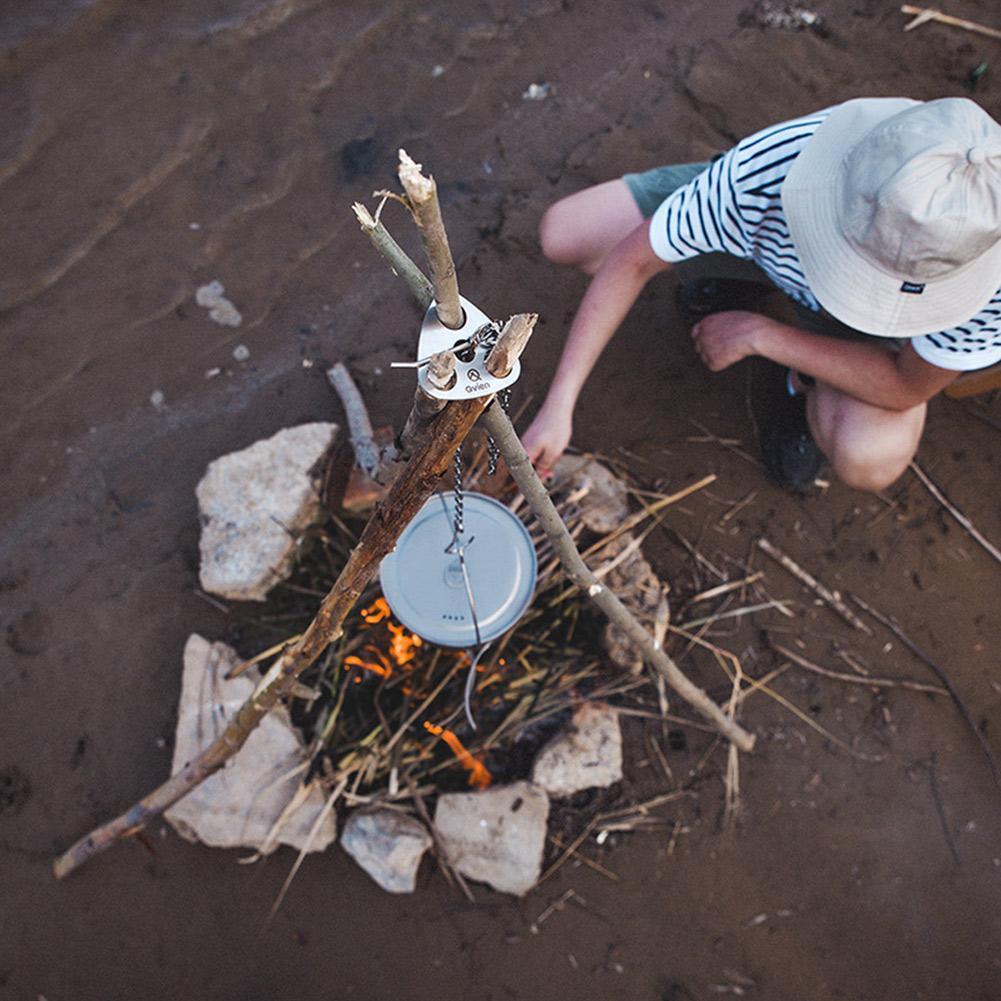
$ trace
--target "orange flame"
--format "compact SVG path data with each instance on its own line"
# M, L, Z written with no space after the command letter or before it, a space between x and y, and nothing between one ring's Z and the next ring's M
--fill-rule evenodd
M484 789L490 786L492 780L492 776L482 761L469 753L458 738L452 731L425 721L423 725L432 735L441 737L448 745L455 755L460 764L469 771L468 785L476 789Z
M344 657L343 664L345 668L358 667L387 679L392 675L394 666L403 667L415 659L417 655L417 649L423 645L423 641L418 635L410 633L402 626L390 621L390 608L384 598L379 597L369 607L362 609L361 615L365 623L372 625L385 621L390 634L389 653L392 659L388 659L376 646L369 644L364 648L374 659L368 660L352 655Z
M406 632L405 627L388 622L387 626L392 636L390 644L390 652L397 664L402 666L413 660L416 656L416 649L423 645L423 641L418 635Z
M375 624L390 616L390 610L388 604L383 597L378 597L369 608L362 609L361 613L364 620L367 624Z
M372 672L382 677L388 678L392 672L392 667L377 651L373 651L382 663L377 663L370 661L366 661L361 658L354 655L349 655L344 657L343 662L345 669L355 666Z

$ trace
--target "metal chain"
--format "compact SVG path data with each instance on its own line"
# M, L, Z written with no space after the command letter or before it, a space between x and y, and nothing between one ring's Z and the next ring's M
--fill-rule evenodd
M488 463L487 476L493 476L496 472L501 449L493 437L488 437L487 445ZM510 402L510 388L505 388L498 393L498 398L501 408L506 412L508 411Z
M454 489L454 504L453 523L454 535L456 539L460 539L464 531L464 505L462 456L460 447L455 451L453 461Z

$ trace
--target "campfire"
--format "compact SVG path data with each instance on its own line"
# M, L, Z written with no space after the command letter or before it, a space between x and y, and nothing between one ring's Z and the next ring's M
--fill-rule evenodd
M646 675L623 675L601 645L604 623L577 589L568 586L549 544L517 497L504 498L523 516L539 555L539 569L533 601L525 615L493 644L476 666L470 692L476 719L475 731L464 711L470 652L429 643L398 621L375 582L346 621L342 636L301 680L292 702L292 717L306 736L312 775L332 787L346 780L345 803L377 803L444 791L482 788L527 777L535 753L567 720L575 707L592 700L629 699L634 707L657 706L657 686ZM297 572L274 592L267 612L244 622L235 638L239 647L275 651L293 640L315 611L315 595L326 591L355 543L356 523L341 510L313 534ZM595 568L619 569L638 557L638 547L622 559L621 533L589 531L596 502L579 477L570 477L553 492L557 507L576 538L589 541ZM486 466L482 451L469 470L468 485L474 490L483 482Z
M269 718L288 731L294 723L306 740L306 759L279 778L305 774L298 791L267 831L267 847L281 823L322 785L327 791L300 851L300 861L335 809L352 808L341 843L357 858L407 842L420 854L433 838L444 871L523 895L537 882L551 800L595 787L599 770L606 786L622 778L618 711L668 721L668 684L730 743L729 769L735 774L737 749L752 750L756 738L736 721L739 665L729 705L724 708L680 671L663 646L669 626L668 589L639 552L644 537L631 534L662 508L713 482L712 475L669 496L638 491L639 511L631 511L625 486L599 463L571 458L550 492L532 469L505 409L506 389L518 377L521 356L539 316L526 312L495 323L460 296L433 180L401 149L399 177L431 267L429 282L386 231L376 214L357 203L353 208L363 230L405 281L422 310L414 401L402 432L381 452L356 391L343 395L357 469L373 483L389 483L364 528L335 512L311 537L295 539L279 517L239 537L250 544L266 534L266 575L239 597L260 598L279 579L281 600L243 627L237 645L263 651L227 670L221 679L245 685L237 676L256 664L271 664L206 745L177 754L172 777L135 807L77 841L53 865L59 878L179 802L241 756ZM478 612L470 569L486 548L464 555L474 539L464 531L462 491L478 506L490 508L509 529L479 533L492 544L480 579L503 584L505 565L519 586ZM451 458L454 468L452 527L446 537L434 533L402 558L408 534L431 525L427 509ZM472 493L501 456L520 492L501 503ZM302 481L314 464L286 471L299 481L295 514L308 525L318 499ZM201 657L211 685L218 662L234 655L193 636L185 650ZM467 471L458 456L478 419L490 438ZM464 628L436 634L403 609L407 601ZM273 451L278 437L330 440L333 425L314 424L280 432L265 447ZM212 561L229 547L231 519L222 533L201 542ZM291 537L301 559L293 579L284 577L294 556L275 524ZM373 843L354 836L369 822L379 828ZM563 767L572 746L579 771L571 780ZM515 854L529 857L519 872L505 871ZM420 820L394 804L409 799ZM217 466L213 489L230 481ZM677 789L656 799L661 803L687 794ZM423 800L437 795L433 821ZM434 567L443 552L451 562Z

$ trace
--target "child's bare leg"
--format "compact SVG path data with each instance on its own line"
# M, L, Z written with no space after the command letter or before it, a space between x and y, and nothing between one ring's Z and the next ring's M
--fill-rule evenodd
M891 411L868 404L819 381L807 394L807 415L813 437L830 462L838 478L846 484L857 489L875 492L886 488L901 475L915 454L924 427L927 405L923 404L904 411Z
M643 217L629 188L621 178L602 183L566 197L553 204L545 213L540 223L540 240L543 252L548 259L556 263L574 266L588 274L594 274L610 251L643 222Z

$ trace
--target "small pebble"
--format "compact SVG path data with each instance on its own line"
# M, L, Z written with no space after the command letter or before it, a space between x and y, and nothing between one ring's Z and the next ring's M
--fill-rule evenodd
M240 344L235 347L232 353L233 358L238 362L242 362L248 360L250 356L250 350L246 345Z
M165 394L159 389L153 391L150 395L149 400L153 407L159 409L163 407L165 403Z
M549 97L553 93L553 88L551 84L547 82L530 84L522 94L522 100L541 101Z
M225 288L217 279L197 289L195 297L197 305L208 310L210 319L214 322L224 326L238 327L242 322L242 317L231 301L224 296Z

